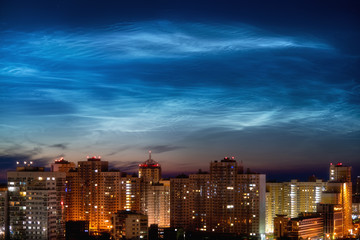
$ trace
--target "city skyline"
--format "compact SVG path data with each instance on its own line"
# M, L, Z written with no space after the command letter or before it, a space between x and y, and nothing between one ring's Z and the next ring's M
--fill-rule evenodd
M10 216L1 218L2 233L6 233L7 226L11 231L7 233L17 239L31 238L35 236L45 239L62 239L78 232L87 235L107 234L129 236L124 231L127 225L134 226L128 230L134 235L150 235L151 229L158 229L154 239L159 239L157 234L164 234L164 239L174 239L165 236L165 231L176 232L181 229L191 235L195 234L192 239L199 239L196 235L210 236L215 233L227 239L226 234L233 234L233 237L251 236L257 239L274 238L279 235L307 236L313 239L341 239L346 236L358 236L357 218L358 212L352 203L360 193L352 192L351 173L351 166L345 166L340 163L328 167L330 178L328 182L313 178L305 182L294 180L290 182L266 182L266 175L246 171L232 158L225 158L219 161L210 161L210 171L192 174L169 179L162 179L161 165L150 158L138 167L139 175L128 175L108 168L108 163L95 156L80 162L76 165L62 160L56 161L52 166L52 172L44 172L44 168L29 166L19 166L15 171L8 171L8 187L1 189L2 216ZM134 219L124 225L116 220L119 215L137 214ZM143 219L143 228L135 228L136 223L139 216ZM67 230L69 225L74 224L75 232ZM60 221L52 221L58 213ZM83 226L75 224L78 220ZM41 228L39 219L43 219ZM42 212L49 212L45 216ZM10 219L8 225L6 219Z
M0 28L0 86L0 163L2 179L8 170L14 169L17 161L33 160L36 165L47 166L57 158L62 157L71 162L84 161L88 155L99 155L113 167L129 172L135 172L139 164L147 159L147 151L152 150L155 160L161 164L165 175L194 172L198 169L208 170L208 162L221 159L225 156L233 156L247 168L284 180L295 174L304 177L314 174L328 180L327 171L320 168L331 163L343 162L358 172L360 168L359 47L359 7L356 1L316 3L304 2L295 6L283 1L273 3L228 1L224 3L199 1L195 3L183 2L123 3L109 0L102 3L61 1L51 3L40 1L31 4L19 1L1 1Z

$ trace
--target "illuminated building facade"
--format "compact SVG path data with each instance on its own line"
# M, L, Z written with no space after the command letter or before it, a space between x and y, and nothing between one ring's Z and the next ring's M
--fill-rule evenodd
M323 239L324 234L323 233L323 217L316 213L301 213L298 217L294 218L290 218L285 215L277 214L274 219L274 239Z
M190 187L190 181L188 176L184 175L179 175L178 177L170 179L170 199L171 197L170 204L170 213L171 211L170 220L170 226L177 228L182 228L184 229L191 225L191 218L192 216L190 208L191 204L190 191L192 190Z
M266 227L265 232L268 233L273 233L273 231L275 236L275 228L274 224L275 224L274 220L276 215L282 215L284 207L285 207L284 200L284 183L271 183L267 182L266 185ZM280 222L283 223L283 221ZM287 215L286 213L285 216Z
M209 225L207 215L209 211L210 207L210 202L209 200L211 191L210 188L210 173L206 172L199 171L197 174L193 174L189 175L189 194L190 192L189 198L190 224L187 228L191 230L207 229L204 227Z
M323 197L321 203L328 204L337 204L341 205L342 209L343 219L343 235L346 236L350 234L353 228L352 221L352 192L351 171L351 167L345 166L341 163L337 163L336 165L330 163L329 180L328 184L327 182L326 192L323 193Z
M356 228L354 232L360 232L360 195L360 176L357 176L356 181L356 191L353 197L352 202L352 218L359 223L353 226Z
M342 209L343 223L343 235L346 236L351 230L353 226L352 225L352 196L348 193L351 192L351 183L331 182L330 181L327 185L326 192L323 193L323 197L321 203L326 204L338 204L340 205Z
M44 168L27 166L25 167L18 167L16 171L10 171L7 173L8 183L9 205L9 221L10 239L64 239L65 235L65 227L62 214L65 200L64 192L65 184L65 173L61 172L44 172Z
M112 225L113 227L111 233L112 239L116 240L125 239L147 239L148 233L148 221L147 216L138 212L130 211L118 211L112 215Z
M140 198L141 210L143 213L147 215L148 209L148 197L150 190L150 186L154 183L159 183L159 182L161 178L161 166L158 162L154 161L151 157L151 151L149 151L149 159L139 165L138 177L141 179L141 186L140 190L141 194Z
M324 224L324 230L323 228L325 238L328 239L342 238L343 236L343 218L342 209L341 205L335 204L318 204L317 210L318 214L319 212L323 218Z
M67 175L67 182L66 195L67 221L89 221L89 228L91 233L94 234L104 231L110 231L111 227L111 217L113 213L121 209L120 203L121 199L120 193L121 191L121 173L116 171L108 171L108 161L101 161L100 157L92 157L84 161L78 162L78 167L76 171L70 171Z
M140 198L141 194L140 190L141 184L141 179L136 176L131 175L127 174L122 174L121 179L120 202L121 208L122 210L131 211L140 211Z
M240 219L236 219L238 224L237 225L236 233L240 232L241 234L259 237L265 233L265 219L266 211L265 207L266 193L266 176L263 174L245 173L243 174L238 174L237 177L238 182L237 183L238 195L236 198L237 201L236 206L240 208ZM243 200L239 200L242 196Z
M171 179L171 228L182 228L188 230L201 230L206 231L208 224L208 219L207 214L209 213L210 205L210 173L198 171L200 172L196 174L190 174L189 177L182 175Z
M7 186L0 186L0 238L1 240L6 239L9 233L8 230L8 195Z
M152 224L156 224L160 227L170 227L170 180L162 180L158 183L154 183L150 186L147 197L147 210L148 222L149 226Z
M297 180L291 180L290 182L274 183L267 183L266 186L267 190L266 217L266 233L271 233L274 231L273 220L275 218L276 214L285 215L292 218L297 217L299 213L316 212L317 210L317 204L321 202L322 195L322 191L325 189L326 183L319 179L314 179L316 180L305 182L300 182Z
M238 218L241 213L240 205L237 205L237 200L242 202L246 199L242 196L237 194L240 189L238 191L237 177L238 169L238 165L235 159L226 157L224 160L211 162L210 167L210 195L209 202L211 211L207 211L208 226L204 226L217 232L225 232L223 233L233 232L241 222Z
M223 160L211 162L210 167L210 174L204 173L192 174L187 178L172 179L171 200L172 209L176 209L172 212L171 223L174 228L180 227L191 230L196 230L220 233L232 233L241 234L249 236L258 237L265 232L265 175L249 173L243 174L234 158L224 158ZM183 209L183 213L179 212Z
M156 224L160 227L170 227L170 180L161 180L161 166L158 162L154 161L151 157L151 151L149 151L149 158L143 163L139 165L139 177L141 182L140 187L140 209L142 213L148 216L148 222L149 226L152 224Z
M308 215L308 214L304 216L300 216L296 218L291 218L291 219L288 224L288 236L292 239L323 239L323 219L320 215L312 214Z
M285 215L277 214L275 218L274 216L273 223L274 228L273 233L275 239L280 239L288 236L288 226L291 219Z
M336 165L331 163L330 165L329 172L329 181L340 182L351 182L351 167L345 166L341 163L337 163Z

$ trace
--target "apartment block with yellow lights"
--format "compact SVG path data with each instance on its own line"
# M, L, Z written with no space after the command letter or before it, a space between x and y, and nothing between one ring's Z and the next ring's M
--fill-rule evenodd
M326 204L320 203L317 208L317 212L320 213L323 218L324 224L324 237L325 239L329 239L342 238L343 236L343 210L341 205L337 204Z
M204 173L192 174L187 178L172 179L171 200L172 209L171 218L172 227L180 227L191 230L196 230L223 233L233 233L256 237L260 237L265 231L265 175L252 173L242 173L242 167L240 167L234 158L224 158L223 160L211 162L210 167L210 173Z
M351 171L351 167L345 166L341 163L335 164L330 164L329 175L329 181L327 184L326 190L323 195L321 203L328 204L338 204L342 207L343 223L343 233L344 237L350 235L353 229L352 218L352 192Z
M7 186L5 185L0 185L0 240L6 239L7 238L9 233L8 232L8 195Z
M318 214L314 213L309 213L304 215L300 214L297 218L291 218L291 219L288 223L288 236L292 239L309 239L318 240L323 239L324 234L323 233L323 217Z
M160 227L170 227L170 180L162 180L156 184L155 183L150 186L147 197L148 201L147 202L147 210L148 222L149 226L152 224L156 224Z
M141 194L140 190L141 184L141 179L136 176L131 175L127 174L122 174L121 179L121 191L120 195L121 199L120 200L121 210L132 211L140 211L140 200Z
M9 223L10 239L65 239L65 227L63 219L64 202L65 198L64 192L65 184L65 173L61 172L45 172L43 168L28 166L23 167L17 167L17 171L9 171L7 174L9 202Z
M101 161L101 157L90 157L85 161L79 161L76 171L71 171L67 174L66 203L66 217L67 221L88 221L91 234L96 234L105 231L110 231L111 227L111 218L112 214L121 209L121 173L118 171L108 171L108 161Z
M277 214L284 215L293 218L297 217L299 213L316 212L317 210L317 204L321 202L322 191L325 190L326 182L324 182L320 179L312 179L311 181L303 182L296 180L292 180L289 182L274 182L276 183L268 182L266 185L267 192L266 201L266 233L272 233L274 230L273 220Z
M146 161L139 165L139 177L141 182L140 187L140 209L142 213L148 216L148 225L156 224L160 227L170 227L170 180L162 180L161 175L161 165L157 162L151 158L151 151L149 151L149 157Z
M190 207L189 205L190 217L190 226L188 226L188 229L193 230L199 230L201 229L206 230L205 226L209 226L208 217L208 213L211 211L210 206L210 202L209 200L211 191L210 184L210 174L207 172L202 172L201 170L196 174L189 174L189 199Z
M171 211L170 220L170 225L174 228L181 228L185 229L191 226L192 213L191 209L192 201L190 192L192 191L189 177L185 175L179 175L178 177L170 179L170 199L171 197L170 204L170 213Z
M126 239L147 239L148 233L148 220L147 216L136 211L128 211L118 211L112 215L112 225L113 227L110 233L112 237L111 239L117 240Z

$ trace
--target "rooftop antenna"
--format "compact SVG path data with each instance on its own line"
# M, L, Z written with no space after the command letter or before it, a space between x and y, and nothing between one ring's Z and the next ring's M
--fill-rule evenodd
M149 160L151 160L151 149L149 152Z

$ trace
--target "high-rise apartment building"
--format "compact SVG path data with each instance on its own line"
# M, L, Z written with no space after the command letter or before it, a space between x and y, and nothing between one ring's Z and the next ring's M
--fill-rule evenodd
M188 230L201 230L206 231L207 226L209 225L208 220L207 213L209 213L210 205L210 173L200 171L196 174L191 174L188 176L184 175L180 175L176 178L172 178L171 180L171 227L176 228L182 228Z
M187 178L172 179L171 200L171 205L173 210L171 218L172 227L180 227L191 230L196 230L223 233L233 233L251 236L258 237L265 232L265 175L261 174L247 173L242 173L242 167L238 165L234 158L224 158L223 160L211 162L210 167L210 173L204 173L192 174ZM179 212L183 209L183 213Z
M179 228L186 228L191 225L191 212L190 208L191 204L190 190L191 192L190 184L190 180L188 176L184 175L179 175L178 177L170 179L170 196L171 200L170 211L171 212L170 219L170 225Z
M146 161L139 165L138 177L141 179L141 190L140 188L141 196L140 195L141 212L142 212L147 215L148 209L148 197L151 185L159 183L159 182L161 178L161 165L157 162L151 158L151 151L149 151L149 157ZM150 221L149 222L149 224L153 224Z
M240 196L237 197L237 206L240 206L241 211L240 218L237 223L240 223L236 232L240 232L241 234L259 237L263 234L265 234L265 224L266 208L265 210L266 202L266 177L264 174L248 173L238 174L238 192ZM240 197L243 197L243 201L239 200Z
M209 202L211 190L210 185L211 185L210 180L210 174L207 172L202 172L200 169L197 174L193 174L189 175L189 201L190 207L189 205L190 224L187 228L191 230L206 230L206 228L209 224L207 215L210 210L210 200Z
M141 184L141 179L136 176L131 175L127 174L122 174L121 179L120 202L121 208L122 210L131 211L140 211L140 200L141 194L140 190Z
M205 227L212 229L217 232L233 232L242 221L237 221L242 210L238 204L237 206L237 201L245 202L247 198L237 194L237 193L243 189L238 189L238 180L237 176L238 170L238 163L232 158L226 158L222 159L224 160L211 162L210 167L210 196L209 201L211 210L207 214L208 221L209 225Z
M345 166L341 163L337 163L336 165L330 163L329 180L327 184L326 190L323 194L321 203L328 204L337 204L341 205L343 217L343 235L345 236L349 235L353 227L352 222L352 192L351 171L351 167Z
M92 233L96 232L109 231L111 227L111 218L112 214L121 209L120 203L121 199L120 193L121 191L121 173L118 171L108 171L108 161L101 161L100 157L90 157L85 161L78 162L78 168L74 171L67 172L66 202L67 214L67 221L89 221L89 228Z
M170 227L170 180L162 180L158 183L151 184L147 193L147 210L148 222L149 226L152 224L156 224L160 227Z
M331 162L329 170L329 181L340 182L351 182L351 167L345 166L341 163L333 164Z
M284 202L284 184L280 182L269 182L267 183L266 184L266 218L265 223L266 221L266 227L265 232L268 233L273 233L274 231L274 236L280 237L282 236L278 234L282 234L285 232L276 233L279 235L275 235L275 229L274 223L280 222L283 223L284 221L279 217L287 218L287 214L283 214L283 210L285 205ZM274 220L278 214L280 216L276 219L281 219L278 221L274 222Z
M149 158L143 163L139 165L139 177L141 181L140 188L140 208L142 213L148 216L148 222L149 226L152 224L156 224L160 227L170 227L170 180L161 180L161 165L157 162L151 158L151 151L149 151Z
M9 233L8 230L8 195L7 186L5 185L0 185L0 240L7 239Z
M319 179L315 179L312 181L304 182L300 182L297 180L291 180L290 182L272 183L270 182L266 184L267 191L266 216L266 233L271 233L274 231L273 220L277 214L282 215L286 215L292 218L298 217L298 214L302 213L311 212L317 212L317 204L321 202L322 192L325 189L326 183Z
M61 172L45 172L43 168L28 166L23 167L17 167L17 171L10 171L7 173L8 183L9 205L9 221L10 239L64 239L65 235L64 223L62 214L64 206L65 196L65 173Z

